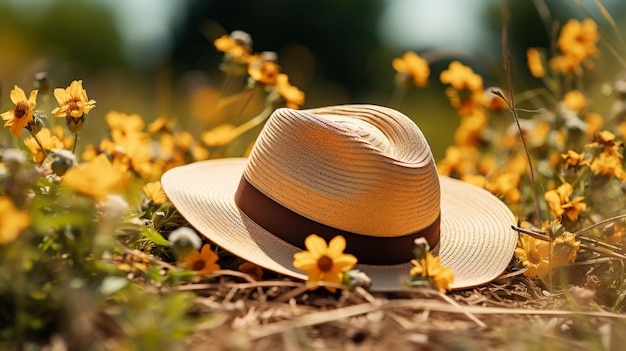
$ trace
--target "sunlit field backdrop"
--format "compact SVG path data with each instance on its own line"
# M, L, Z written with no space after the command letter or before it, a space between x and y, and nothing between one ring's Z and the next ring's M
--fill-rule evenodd
M200 1L103 1L0 1L0 111L4 127L0 134L0 343L7 348L31 350L258 349L360 349L406 347L422 349L620 349L626 330L625 244L626 220L624 144L626 137L626 6L619 1L453 1L427 2L393 1L292 2ZM195 161L247 155L264 122L277 107L300 109L348 103L378 104L394 108L414 119L429 140L439 173L482 187L500 198L516 216L519 242L507 270L494 282L472 289L450 291L453 274L426 250L417 250L405 291L396 295L368 292L368 278L350 270L356 261L336 252L324 257L342 271L331 278L321 263L306 271L311 278L305 283L275 274L224 251L196 233L170 203L159 182L165 171ZM294 257L294 267L306 267L298 258L319 260L316 253L329 249L323 238L311 237L309 250Z

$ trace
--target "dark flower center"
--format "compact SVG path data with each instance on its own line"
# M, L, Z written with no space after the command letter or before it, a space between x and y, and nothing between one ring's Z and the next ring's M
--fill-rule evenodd
M20 119L25 116L26 116L29 110L29 108L28 103L21 101L16 104L16 106L14 110L14 116L16 119Z
M533 250L528 253L528 259L531 263L536 264L537 264L540 262L541 258L541 256L537 250Z
M200 270L204 269L206 264L205 263L203 260L198 260L193 263L192 269L196 271L200 271Z
M318 259L317 263L317 267L323 272L329 272L332 268L333 264L333 260L329 257L325 255L323 255Z
M68 104L69 109L70 111L79 110L80 108L77 102L78 101L70 101Z

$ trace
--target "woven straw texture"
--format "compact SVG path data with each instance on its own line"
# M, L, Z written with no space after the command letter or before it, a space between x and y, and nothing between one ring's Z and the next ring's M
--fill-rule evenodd
M405 116L394 110L371 106L339 106L305 111L282 109L275 111L260 135L250 156L250 162L244 173L249 182L262 192L284 206L306 217L330 226L355 233L380 236L404 235L424 228L432 223L439 214L439 187L436 169L429 147L419 128Z
M509 209L497 198L485 190L450 178L437 176L428 144L415 124L405 116L391 109L367 105L353 105L301 111L279 109L270 117L249 158L238 158L203 161L171 169L162 177L162 185L169 198L191 225L217 245L245 259L271 270L301 279L307 278L304 274L292 267L293 254L303 250L279 239L250 220L235 204L234 196L242 174L257 188L278 202L307 217L344 230L378 236L394 236L418 230L431 223L441 209L441 233L438 251L444 265L451 267L455 276L454 289L479 285L494 279L505 269L513 254L517 237L511 228L514 218ZM387 266L356 265L372 279L372 290L397 290L405 287L411 265L407 263Z

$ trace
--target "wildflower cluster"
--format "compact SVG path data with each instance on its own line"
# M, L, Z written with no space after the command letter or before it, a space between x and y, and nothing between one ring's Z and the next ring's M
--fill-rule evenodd
M541 48L528 48L527 61L530 76L541 79L545 88L521 93L513 104L506 92L496 88L485 88L481 76L459 61L453 61L439 76L440 82L448 86L445 92L461 121L454 135L455 144L448 147L437 165L440 174L455 177L486 189L502 199L519 217L522 222L519 245L516 254L526 277L537 277L549 287L555 282L551 275L560 270L576 271L572 262L584 262L606 256L612 257L606 274L599 274L606 289L618 289L624 279L617 272L620 260L624 260L624 185L626 181L623 157L623 141L626 135L624 79L615 80L612 89L603 91L606 100L611 97L613 105L598 105L589 97L598 95L585 89L587 78L593 73L594 61L599 54L597 24L591 19L580 20L571 19L561 27L555 46L557 50L550 55L548 50ZM579 268L577 278L584 282L589 277ZM509 110L516 106L531 106L524 112Z
M297 109L304 104L305 96L303 92L289 82L289 76L281 71L281 67L278 63L278 55L274 52L266 51L259 53L254 53L252 49L252 40L249 34L242 31L234 31L229 35L225 34L213 41L217 50L224 53L220 68L225 74L224 84L219 94L220 98L213 110L207 113L199 113L210 121L211 129L204 131L200 137L204 145L214 153L219 152L224 153L227 146L247 132L263 123L269 116L273 110L279 107L286 107ZM246 122L238 123L245 112L259 97L263 98L264 109L251 117L245 117ZM222 120L217 112L221 107L225 113L231 114L226 121ZM236 83L243 80L243 87ZM233 105L235 110L227 110Z
M2 149L0 168L0 252L4 257L0 279L0 294L6 297L6 307L15 306L18 319L7 324L11 328L1 330L7 335L55 332L54 316L63 312L67 302L59 300L70 281L101 285L101 290L110 295L124 289L130 280L142 280L147 287L183 281L207 280L223 266L239 269L258 279L264 274L258 266L236 259L220 257L210 243L204 243L193 230L186 228L186 221L176 212L163 191L159 179L168 169L191 162L224 156L225 148L240 135L263 122L276 107L285 106L297 108L304 103L304 94L291 84L276 62L276 55L271 53L254 54L241 32L215 40L216 47L225 53L223 66L227 75L235 74L234 66L246 67L244 73L249 76L249 89L261 89L266 96L266 106L261 113L238 126L226 123L200 133L198 137L180 129L174 120L161 116L148 123L140 115L111 111L104 115L109 134L98 142L85 144L80 154L76 153L79 133L85 128L88 115L92 114L97 102L89 98L81 80L74 81L66 88L56 88L53 93L58 103L50 112L37 109L38 89L32 90L28 96L21 87L15 86L9 95L14 107L0 115L13 136L20 137L25 129L28 133L19 149ZM47 306L36 314L27 311L47 300ZM20 297L23 291L29 291L37 302ZM48 122L63 118L65 127ZM15 285L7 283L16 277L23 283ZM52 270L54 277L37 274Z
M288 75L281 72L281 68L277 61L278 58L276 53L267 51L259 53L253 53L251 35L242 31L234 31L229 35L224 35L214 41L214 44L218 51L224 52L224 61L221 67L228 74L237 76L246 75L249 77L249 87L260 86L268 92L268 103L273 104L276 106L281 105L296 109L300 107L304 102L304 93L297 88L289 83Z

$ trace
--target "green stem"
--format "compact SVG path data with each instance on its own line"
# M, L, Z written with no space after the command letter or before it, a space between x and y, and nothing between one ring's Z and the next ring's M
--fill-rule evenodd
M209 117L210 118L215 114L218 108L219 103L225 95L226 93L227 88L229 87L231 82L233 78L232 74L227 72L225 78L224 82L223 82L217 98Z
M244 111L249 104L252 99L252 98L254 95L254 91L255 90L251 89L246 90L251 92L250 93L242 105L241 109L240 110L237 115L233 118L233 122L237 121L243 114Z
M74 142L72 148L72 153L75 154L75 151L78 139L78 132L76 132L75 135Z
M239 126L233 130L234 135L238 136L242 134L260 124L269 117L273 109L271 106L267 106L263 111L256 116Z
M48 154L48 153L44 148L36 135L31 133L34 139L37 143L41 150L47 158Z
M393 92L391 97L390 106L394 107L395 108L399 108L402 101L405 95L407 90L405 85L401 84L395 84Z

